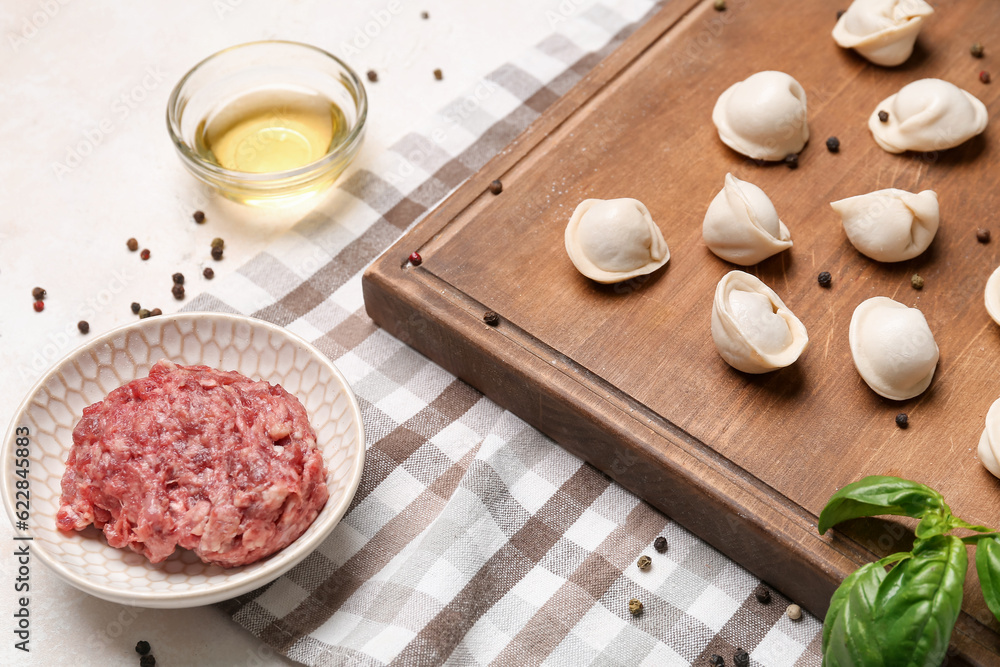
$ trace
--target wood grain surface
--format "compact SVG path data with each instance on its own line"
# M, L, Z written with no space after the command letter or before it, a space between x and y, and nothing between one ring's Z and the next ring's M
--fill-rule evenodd
M838 580L874 555L905 547L910 534L896 523L866 519L822 538L815 534L815 518L834 490L867 474L897 475L927 483L942 492L956 514L972 522L1000 526L1000 483L981 467L975 451L989 405L1000 396L1000 330L983 308L984 282L1000 261L1000 152L996 126L958 148L938 153L891 155L876 147L866 120L881 101L914 79L943 77L981 98L994 118L1000 106L997 84L982 84L977 73L993 68L1000 79L1000 4L993 0L942 0L926 24L911 60L893 69L874 67L830 38L840 1L730 0L726 13L714 12L711 2L672 1L514 143L390 250L365 276L366 305L375 321L503 404L821 616ZM777 292L808 329L811 344L796 365L755 377L732 370L717 354L709 330L714 287L733 266L712 255L701 240L701 219L728 172L767 191L791 235L795 247L749 269ZM888 401L873 393L856 373L847 341L852 310L863 300L880 294L922 310L942 352L936 375L927 392L907 402ZM711 109L722 90L756 71L785 70L807 90L811 138L796 169L750 161L721 144L711 120ZM648 278L606 287L577 273L563 248L563 232L576 203L591 198L635 197L646 204L670 245L671 262ZM829 202L887 187L938 192L942 225L930 249L914 260L893 264L874 263L851 247ZM1000 636L970 570L965 608L953 639L961 658L974 664L997 664ZM419 248L425 262L417 269L400 267L400 258ZM501 326L489 328L480 319L486 307L501 314ZM973 59L968 47L977 40L986 45L986 58ZM824 269L833 275L832 287L822 290L815 279ZM823 143L831 135L841 139L840 153L829 153ZM494 177L505 184L499 197L484 191ZM993 243L977 243L979 227L993 230ZM897 429L894 416L907 412L911 427ZM914 272L926 279L923 291L909 285Z

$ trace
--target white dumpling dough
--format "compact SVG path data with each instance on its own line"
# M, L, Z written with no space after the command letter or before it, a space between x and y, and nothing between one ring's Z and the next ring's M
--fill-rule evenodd
M801 85L790 75L776 71L761 71L742 81L732 85L720 95L714 108L712 118L722 141L732 149L751 158L772 161L780 161L790 154L797 154L802 150L809 138L807 119L806 93Z
M1000 324L1000 267L998 267L990 276L987 282L984 295L986 309L990 316L996 323Z
M905 86L879 104L869 118L869 128L880 147L891 153L901 153L905 151L927 152L948 149L959 145L984 131L988 121L988 113L984 104L970 93L946 81L930 78L915 81ZM888 121L882 122L879 118L880 110L888 113Z
M927 389L934 375L939 356L939 350L921 310L910 308L887 297L873 297L863 302L855 309L850 323L849 340L853 360L860 375L873 391L884 397L894 400L904 400L917 396Z
M855 0L838 21L833 31L833 38L840 47L854 49L861 55L875 64L886 66L896 66L906 61L912 53L916 39L925 18L934 12L933 8L922 0Z
M565 230L565 244L568 255L576 268L585 276L600 283L614 283L650 273L664 265L669 259L669 249L659 228L655 223L645 205L636 199L621 198L608 200L590 199L582 201L576 208Z
M1000 477L1000 398L989 407L985 422L985 426L980 439L977 452L980 460L984 467L995 476Z
M923 253L933 240L939 227L940 220L938 198L934 191L926 190L916 194L898 189L886 189L833 202L829 205L841 216L844 228L849 240L859 252L877 261L886 262L897 262L910 259Z
M980 439L977 452L981 462L987 470L995 476L1000 477L1000 398L991 405L988 411L985 422L985 426Z
M758 186L726 174L724 187L711 202L703 222L703 240L713 253L726 261L745 266L753 265L793 245L787 227L779 218L776 210L768 196Z
M756 277L741 271L731 271L720 280L715 291L711 322L712 336L720 355L729 365L743 372L760 374L788 366L797 360L808 344L808 338L805 327L785 305L777 294Z

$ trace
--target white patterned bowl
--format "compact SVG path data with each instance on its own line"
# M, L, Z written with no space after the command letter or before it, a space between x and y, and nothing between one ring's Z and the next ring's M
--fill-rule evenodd
M359 483L365 455L363 431L358 403L345 378L321 352L292 333L264 321L234 315L211 313L191 313L147 318L103 334L68 355L35 385L16 413L3 442L0 487L9 519L16 527L25 495L17 496L18 471L26 468L30 505L27 531L18 531L20 537L31 537L31 552L72 585L95 596L115 602L153 608L182 608L208 604L240 595L272 581L311 553L331 532L348 508ZM63 533L54 524L61 493L60 483L72 441L72 431L86 406L103 399L110 391L138 377L145 377L154 363L162 357L184 365L201 364L224 370L235 370L252 378L280 384L303 403L315 428L328 471L329 500L314 522L295 542L270 557L246 566L227 569L204 563L191 552L180 548L164 562L155 565L131 550L112 548L93 525L83 532ZM18 451L19 428L28 428L27 467Z

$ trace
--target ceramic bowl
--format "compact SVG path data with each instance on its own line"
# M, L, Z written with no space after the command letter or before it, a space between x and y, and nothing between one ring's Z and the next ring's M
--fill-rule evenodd
M105 600L150 608L178 608L205 605L240 595L272 581L307 556L327 538L346 511L358 487L365 455L364 436L358 403L345 378L322 352L292 333L261 320L219 313L189 313L147 318L100 335L59 361L32 389L15 414L2 445L2 477L0 485L7 514L14 526L27 517L27 530L16 530L16 537L31 537L31 553L71 585ZM136 552L109 547L102 533L92 526L81 532L64 533L55 526L61 491L60 484L72 440L72 432L85 407L103 399L112 390L136 378L145 377L153 364L163 357L183 365L201 364L281 385L304 404L316 432L328 472L329 500L311 526L295 542L269 557L249 565L228 569L202 562L193 552L181 549L157 565Z

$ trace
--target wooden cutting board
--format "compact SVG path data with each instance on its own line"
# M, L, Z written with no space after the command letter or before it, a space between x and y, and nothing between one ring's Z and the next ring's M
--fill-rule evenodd
M961 147L940 153L891 155L876 147L866 120L881 101L911 80L941 77L979 96L995 116L1000 107L1000 82L984 86L977 73L992 67L1000 80L1000 4L994 0L940 0L911 57L901 68L881 69L836 46L829 34L845 1L730 0L728 11L717 13L709 1L673 0L512 144L387 252L363 277L367 311L376 322L508 408L821 617L839 580L875 555L908 548L912 535L898 523L860 520L820 538L815 529L817 515L835 489L869 474L899 475L940 489L956 513L971 522L1000 525L1000 483L980 466L975 451L988 407L1000 394L1000 332L983 307L983 289L989 273L1000 263L1000 152L996 125ZM701 238L701 219L728 171L765 189L791 232L795 247L748 270L773 288L807 327L812 343L795 366L759 377L736 372L719 358L709 333L712 299L717 280L734 267L710 254ZM891 402L872 393L854 369L848 345L848 323L857 303L881 294L923 311L942 352L931 389L909 402ZM768 68L789 72L807 90L811 138L796 169L749 161L721 144L710 118L717 96L732 83ZM563 230L577 202L591 198L635 197L647 205L672 250L668 265L648 278L613 287L593 283L576 272L563 249ZM882 265L857 253L828 202L886 187L938 191L942 223L930 250L912 261ZM971 571L954 643L972 664L997 664L1000 638ZM834 275L831 289L819 288L816 275L825 269ZM500 314L500 325L492 328L481 320L487 308ZM974 59L968 49L976 40L985 44L986 58ZM842 144L839 154L828 153L824 141L835 134ZM899 430L893 421L898 412L908 412L911 427ZM993 242L977 243L978 227L992 228ZM404 265L414 249L424 257L421 267ZM502 178L503 194L490 195L486 185ZM915 271L926 280L922 292L910 287Z

